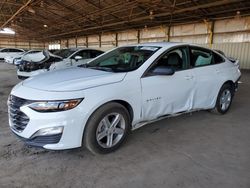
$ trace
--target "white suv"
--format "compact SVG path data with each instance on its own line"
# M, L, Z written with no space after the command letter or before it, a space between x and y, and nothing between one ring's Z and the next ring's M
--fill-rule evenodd
M54 71L39 75L20 83L14 87L8 99L9 113L9 123L12 131L30 145L42 147L48 149L58 150L79 147L83 144L94 153L105 153L112 152L120 146L127 136L129 131L140 127L145 124L162 118L193 111L211 109L221 114L225 114L229 109L241 74L237 64L232 62L225 57L215 51L192 45L177 43L149 43L122 47L117 48L98 57L90 62L86 68L76 68Z

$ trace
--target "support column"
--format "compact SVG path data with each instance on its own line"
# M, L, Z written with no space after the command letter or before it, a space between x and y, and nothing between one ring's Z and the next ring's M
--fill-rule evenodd
M14 36L14 44L16 49L17 45L16 42L17 44L16 39L16 33Z
M76 49L78 46L78 40L76 35L75 37L75 43Z
M99 47L100 49L102 45L101 44L101 34L99 34L99 41L98 39L99 43Z
M214 21L209 22L209 21L205 19L204 21L203 19L205 26L206 24L208 36L208 42L206 43L208 43L210 48L212 48L213 40L214 26Z
M86 46L88 49L88 36L86 36Z
M140 41L140 30L137 30L137 42L139 45Z
M115 33L115 45L117 48L118 44L118 33Z
M167 42L170 42L170 34L171 28L170 24L167 28Z
M60 38L59 42L60 46L60 49L62 49L62 43Z
M66 47L69 48L69 40L67 38L66 43Z
M209 43L211 49L212 47L214 35L214 21L212 21L211 24L209 32Z

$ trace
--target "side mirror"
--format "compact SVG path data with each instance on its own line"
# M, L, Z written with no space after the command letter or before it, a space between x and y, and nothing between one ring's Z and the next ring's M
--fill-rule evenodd
M167 67L163 66L158 66L160 67L156 67L152 72L153 75L173 75L175 72L176 71L172 68Z
M83 59L81 56L76 56L73 58L77 61Z

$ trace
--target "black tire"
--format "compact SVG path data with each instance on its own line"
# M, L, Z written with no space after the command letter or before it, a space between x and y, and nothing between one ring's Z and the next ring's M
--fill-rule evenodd
M222 114L222 115L226 113L229 110L232 103L232 101L234 94L234 90L231 84L225 83L227 84L224 84L221 88L217 97L216 104L214 109L212 109L212 113L213 112L217 114ZM228 103L228 106L225 108L222 107L221 100L223 93L225 93L226 92L230 92L231 99L230 100Z
M83 137L83 142L86 148L92 152L94 154L106 154L114 151L120 147L127 137L128 134L130 130L130 124L131 124L130 120L130 116L126 108L122 105L118 103L112 102L111 102L104 105L99 108L92 114L87 123L85 129ZM113 113L117 113L121 115L122 116L124 121L123 122L124 130L123 134L120 139L114 146L106 148L101 145L97 139L97 129L98 129L100 125L99 125L103 119Z

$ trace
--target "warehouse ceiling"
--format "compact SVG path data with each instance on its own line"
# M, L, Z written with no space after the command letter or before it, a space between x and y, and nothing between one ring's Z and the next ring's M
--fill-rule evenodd
M112 31L119 31L127 29L140 29L146 27L165 25L175 25L200 21L211 21L216 19L220 19L239 16L245 16L250 14L250 0L52 0L0 0L0 24L1 29L6 28L12 28L16 33L16 37L48 41L64 38L94 34L99 34Z

